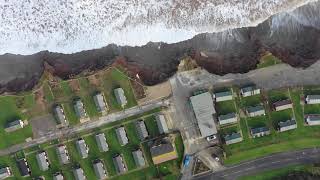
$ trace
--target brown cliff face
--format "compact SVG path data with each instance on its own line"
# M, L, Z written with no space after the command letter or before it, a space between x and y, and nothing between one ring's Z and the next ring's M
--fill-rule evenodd
M136 47L109 45L103 48L70 54L53 53L45 51L30 56L26 56L6 54L0 56L0 93L7 92L16 92L29 90L36 85L44 70L45 64L47 64L52 74L61 78L66 79L87 70L93 71L116 64L124 66L134 77L137 73L145 85L153 85L165 81L177 71L177 67L181 59L186 56L192 57L197 63L200 66L212 73L221 75L229 73L244 73L256 68L257 63L264 52L269 51L284 62L296 67L308 67L320 58L320 19L319 21L320 12L316 11L313 17L308 17L308 22L300 22L290 16L288 21L278 21L277 27L273 17L256 27L236 29L223 32L208 34L200 34L189 40L173 44L159 43L149 43L144 46Z

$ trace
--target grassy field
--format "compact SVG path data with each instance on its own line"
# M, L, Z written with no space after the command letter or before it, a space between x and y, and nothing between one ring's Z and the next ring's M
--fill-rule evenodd
M257 68L263 68L271 66L282 63L281 60L274 56L270 53L266 55L262 57L261 56L260 62L261 63L257 64Z
M230 113L234 113L236 112L236 108L233 100L231 100L227 101L217 102L215 107L218 114L219 115L224 115Z
M271 135L259 138L252 139L244 137L244 141L240 143L227 146L224 147L227 153L227 157L224 162L227 164L235 164L245 160L253 159L264 156L274 153L278 152L294 150L313 147L318 147L320 144L319 136L320 138L320 126L315 126L311 127L307 126L304 126L304 121L303 116L302 107L300 103L300 96L302 93L302 91L298 89L291 89L290 94L291 98L294 104L294 109L293 109L296 119L298 127L297 129L290 131L279 133L275 131L272 131ZM245 123L241 119L241 127L244 134ZM287 116L290 116L290 111L284 111ZM303 136L300 135L303 134Z
M3 96L5 97L0 97L0 111L1 109L0 118L0 138L2 139L0 142L0 149L2 149L10 146L15 144L24 142L26 138L31 137L32 137L32 128L30 124L21 129L18 130L14 132L9 133L5 132L5 130L4 129L7 123L18 119L27 120L27 115L22 113L21 109L18 108L18 106L23 109L28 107L28 106L33 104L33 103L32 99L27 98L23 100L22 105L17 105L17 101L16 97L12 96Z

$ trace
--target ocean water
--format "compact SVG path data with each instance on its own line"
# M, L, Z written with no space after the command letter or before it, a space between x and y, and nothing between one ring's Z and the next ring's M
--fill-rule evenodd
M52 52L71 53L92 49L100 48L112 43L119 45L140 46L150 42L160 42L173 43L189 39L200 33L213 32L217 32L240 27L244 27L255 26L275 14L280 13L285 14L274 20L274 26L280 26L282 21L281 17L283 17L288 14L295 17L295 14L290 14L291 11L297 8L313 1L314 0L0 0L0 54L8 53L19 54L32 54L40 51L47 50ZM304 17L296 16L304 21Z

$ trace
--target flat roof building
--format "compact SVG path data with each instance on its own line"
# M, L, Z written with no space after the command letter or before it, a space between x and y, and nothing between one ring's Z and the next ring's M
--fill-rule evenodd
M200 131L202 137L207 137L212 135L217 134L217 130L216 125L214 121L213 115L217 113L216 112L214 106L212 97L210 93L206 92L204 93L189 97L193 108L193 110L197 120Z
M79 99L75 101L74 106L74 107L77 117L81 119L86 117L87 115L86 111L85 110L83 102Z
M107 173L104 166L103 162L99 159L98 159L94 161L93 164L94 170L96 175L99 180L105 179L107 177Z
M162 114L157 114L156 116L155 114L156 121L159 131L160 134L168 133L169 131L166 121L166 119L164 115Z
M105 134L103 133L98 133L100 134L96 134L95 137L98 147L101 152L105 152L109 150L109 148L108 144L106 140Z
M171 160L178 158L175 148L169 138L164 138L159 141L154 142L150 147L150 150L153 162L155 163L153 164L158 164Z
M68 164L70 160L70 159L67 149L65 145L61 145L57 146L56 150L58 158L61 164Z
M54 114L58 124L61 124L66 125L67 123L67 122L63 109L60 105L56 105L58 106L55 106L53 110L54 110Z
M17 161L17 165L19 169L21 176L26 177L24 176L29 176L31 175L31 171L29 167L28 163L24 157L23 159L21 159Z
M307 124L312 126L313 125L320 125L320 114L309 114L305 115L305 120Z
M13 175L12 174L12 173L10 168L8 167L2 167L4 168L0 168L0 179L5 179Z
M23 128L24 126L24 122L21 120L17 120L10 122L6 125L5 130L7 132L12 132Z
M124 145L128 144L129 140L128 140L126 132L124 127L122 126L117 128L116 129L116 135L118 140L120 144L120 145L124 146Z
M36 156L36 157L39 168L41 171L45 171L49 169L49 161L47 155L45 151L43 151L39 152Z
M107 107L105 99L102 93L97 93L97 94L93 96L94 101L98 111L101 112L103 112L107 110Z
M270 134L270 129L267 127L259 127L255 128L251 128L251 134L253 138L265 136Z
M138 120L135 122L136 130L140 140L142 140L146 139L149 135L144 121L142 120Z
M273 106L276 111L279 111L289 109L293 107L292 101L289 99L285 99L287 100L276 101L278 102L273 103Z
M117 102L123 107L127 104L127 100L123 89L121 88L116 88L115 90L114 88L114 93L116 97Z
M141 149L139 149L132 152L132 153L135 163L137 167L142 167L146 165L145 162L145 160L142 152Z
M242 97L246 97L260 94L260 89L255 86L246 86L248 87L244 87L240 89L240 93Z
M76 146L79 153L82 159L83 158L87 158L88 156L89 149L87 145L86 144L84 139L81 138L76 141Z
M230 114L220 115L218 118L220 126L221 125L229 124L234 123L236 123L238 120L236 113L228 113Z
M254 106L248 107L246 111L247 111L247 115L250 117L261 116L261 115L265 115L265 111L263 106L261 105L258 105Z
M279 131L282 132L294 129L298 128L297 127L297 125L295 119L290 119L292 120L283 121L279 122L278 125Z
M86 179L83 169L80 167L76 167L75 169L74 167L73 173L76 180L85 180Z
M53 176L53 180L64 180L64 176L59 172L55 173Z
M307 95L306 100L305 98L306 104L320 104L320 95Z
M243 139L240 133L239 132L235 133L227 134L228 135L224 136L224 139L227 145L234 144L242 141Z
M113 161L116 171L118 174L123 173L127 171L127 168L124 161L122 156L119 154L113 157Z
M228 91L221 92L215 93L213 94L213 98L214 98L216 102L220 102L225 101L232 100L233 98L232 92L230 90Z

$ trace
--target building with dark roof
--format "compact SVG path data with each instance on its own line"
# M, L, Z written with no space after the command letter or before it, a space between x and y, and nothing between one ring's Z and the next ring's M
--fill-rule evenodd
M76 146L79 153L82 159L83 158L87 158L88 156L89 149L87 145L86 144L84 139L81 138L76 141Z
M137 167L142 167L146 165L145 162L145 160L142 152L141 149L139 149L132 152L132 153L135 163Z
M248 116L251 117L259 116L264 115L265 115L265 111L263 106L261 105L257 105L255 106L247 107L246 111Z
M258 127L256 128L251 128L251 129L250 131L253 138L265 136L270 134L270 129L267 127Z
M23 159L21 159L17 161L17 165L19 169L21 176L26 177L24 176L29 176L31 175L31 171L29 167L28 163L24 157Z
M108 144L106 140L105 134L103 133L98 133L100 134L96 134L95 138L99 149L101 152L105 152L109 150L109 148Z
M7 132L11 132L15 131L19 129L22 129L24 126L24 122L21 120L17 120L10 122L6 125L5 130Z
M123 158L120 154L117 155L113 157L113 162L117 173L119 174L123 173L127 171L127 168Z
M82 168L80 167L76 167L75 169L74 167L73 173L76 180L85 180L86 178L86 177Z
M316 125L320 125L320 114L309 114L305 115L305 120L307 124L311 126Z
M53 110L54 110L54 114L58 124L65 125L69 124L68 123L66 119L66 117L64 113L64 111L62 107L63 106L58 105L56 106L55 106Z
M136 128L137 132L138 135L140 140L142 140L146 139L149 135L148 131L147 130L146 126L143 120L137 120L135 123Z
M87 114L85 110L83 102L79 99L75 101L74 105L74 109L78 118L81 119L87 117Z
M5 179L13 175L12 174L12 173L10 168L8 167L2 167L4 168L0 168L0 179Z
M124 145L128 144L129 140L128 140L126 132L124 127L122 126L117 128L116 129L116 134L118 141L120 144L120 145L124 146Z
M169 131L166 121L166 119L164 115L162 114L157 114L156 116L155 114L156 121L159 131L160 134L168 133Z
M99 180L106 179L107 175L107 173L104 166L103 162L99 159L98 159L94 161L93 164L94 170L96 175Z
M61 145L57 146L56 150L58 158L61 164L68 164L70 160L70 159L67 149L65 145Z
M59 172L55 173L53 176L53 180L64 180L64 176Z
M107 105L104 97L102 93L97 93L97 94L93 96L94 101L98 111L101 112L103 112L107 110Z
M220 125L230 124L232 123L236 123L238 121L238 117L237 117L236 113L227 113L229 114L221 115L219 116L218 119Z
M216 102L219 102L231 100L233 99L233 95L231 91L229 90L230 91L218 92L213 94L213 98L214 98Z
M279 122L278 125L279 131L282 132L290 130L295 129L297 128L297 124L295 120L296 119L290 119L292 120L283 121Z
M36 156L36 157L39 168L41 171L45 171L49 169L49 161L47 155L48 154L44 151L39 152Z
M156 141L150 146L150 150L153 162L155 163L153 164L158 164L171 160L178 158L175 148L169 138L163 138L163 139Z
M224 135L224 139L227 145L234 144L242 141L243 139L240 133L238 132L236 133L232 133L225 136Z
M260 94L260 89L255 86L246 86L248 87L244 87L240 89L240 93L242 97L246 97Z
M307 95L307 96L305 100L306 104L320 104L320 95Z
M285 99L287 100L276 101L278 102L273 103L273 107L276 111L280 111L292 108L293 106L293 104L291 100L289 99Z

